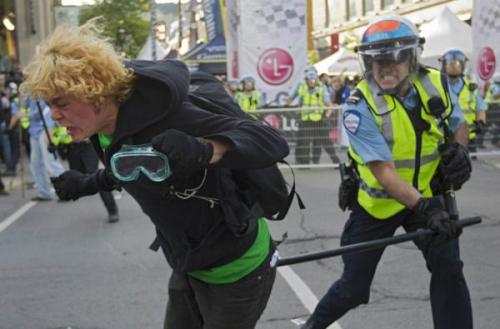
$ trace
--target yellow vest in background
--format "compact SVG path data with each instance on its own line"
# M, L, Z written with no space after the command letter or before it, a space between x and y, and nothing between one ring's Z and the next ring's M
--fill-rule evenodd
M301 100L301 104L303 108L301 111L301 121L312 121L316 122L321 120L322 118L324 107L325 105L323 100L324 96L322 86L317 86L311 90L308 85L304 81L299 87L298 92L298 96Z

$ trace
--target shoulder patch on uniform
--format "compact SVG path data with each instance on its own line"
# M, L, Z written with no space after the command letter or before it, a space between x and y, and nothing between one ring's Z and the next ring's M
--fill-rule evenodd
M361 121L361 113L355 110L348 110L344 112L343 117L343 122L345 129L346 129L352 134L356 134L360 125Z
M346 103L356 105L363 97L361 91L358 89L354 89L351 93L349 97L347 98Z

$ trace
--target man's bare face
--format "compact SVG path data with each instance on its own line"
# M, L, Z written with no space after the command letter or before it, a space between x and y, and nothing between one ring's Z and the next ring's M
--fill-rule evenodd
M101 130L103 126L103 121L99 112L94 105L87 101L79 99L73 96L61 95L53 98L49 103L51 110L52 117L59 125L67 128L70 135L75 142L80 142L89 137L95 134Z

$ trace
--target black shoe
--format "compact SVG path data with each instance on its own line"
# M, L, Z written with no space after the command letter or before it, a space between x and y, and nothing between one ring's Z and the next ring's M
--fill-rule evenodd
M115 223L119 221L119 217L118 213L112 213L114 214L109 214L108 219L108 223Z
M309 320L303 325L302 325L300 329L323 329L327 327L321 327L314 323L315 322L311 320L311 318L309 318Z
M32 197L31 200L34 201L43 202L48 201L52 201L52 198L48 198L39 196L34 196L36 197Z

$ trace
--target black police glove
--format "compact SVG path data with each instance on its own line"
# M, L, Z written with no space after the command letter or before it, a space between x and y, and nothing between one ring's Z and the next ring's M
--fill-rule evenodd
M440 148L442 158L441 163L442 169L444 176L444 184L451 186L456 190L459 190L464 183L471 177L472 167L471 161L467 147L457 142L451 142L453 143L443 144Z
M451 220L449 215L442 207L440 203L434 198L425 198L421 197L413 207L412 210L416 215L427 220L427 227L437 233L432 239L432 244L438 244L459 237L463 230L456 220Z
M486 125L484 121L482 120L477 120L472 124L474 125L473 130L478 134L480 134L485 131L485 127Z
M59 176L51 179L53 185L57 195L61 201L76 200L81 197L98 193L101 190L106 191L110 191L118 187L118 184L112 175L106 169L101 169L92 174L84 174L75 170L70 170L65 172Z
M152 147L158 151L167 155L172 171L173 176L188 176L202 168L206 168L208 166L213 154L213 145L200 138L193 137L183 132L174 129L170 129L159 135L155 136L152 140Z
M48 152L54 154L57 152L57 148L58 148L55 144L51 143L50 143L47 148Z

